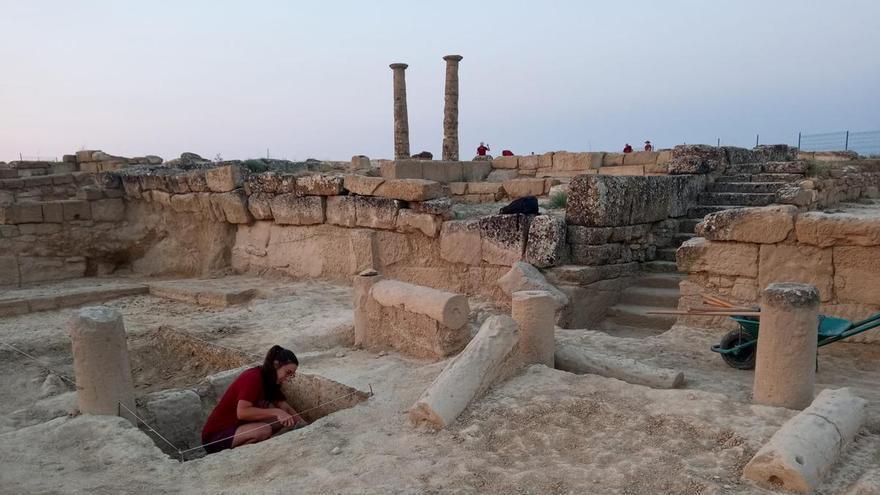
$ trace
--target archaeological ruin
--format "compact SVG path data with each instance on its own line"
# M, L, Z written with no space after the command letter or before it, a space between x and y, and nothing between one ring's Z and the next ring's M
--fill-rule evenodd
M78 150L57 161L0 162L0 365L5 378L0 386L0 493L222 493L299 491L309 493L880 493L880 330L880 248L880 160L846 152L804 152L785 144L748 148L691 144L631 153L563 151L462 160L459 142L459 55L446 56L441 160L410 153L405 63L393 63L393 160L356 156L344 161L209 160L190 152L173 159L117 156L101 150ZM258 364L273 343L293 349L301 361L296 376L283 384L286 399L310 424L257 443L206 455L199 435L209 413L239 373ZM498 213L512 200L536 196L540 214Z

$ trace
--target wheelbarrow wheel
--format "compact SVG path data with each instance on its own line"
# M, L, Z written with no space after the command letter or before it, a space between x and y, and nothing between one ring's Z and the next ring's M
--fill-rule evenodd
M754 369L756 358L756 344L736 352L726 353L722 353L721 356L726 363L733 368L745 370ZM751 335L740 330L736 330L728 333L721 339L720 346L721 349L729 349L752 340Z

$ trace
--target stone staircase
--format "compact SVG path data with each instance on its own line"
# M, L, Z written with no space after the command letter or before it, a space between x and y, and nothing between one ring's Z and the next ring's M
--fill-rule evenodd
M689 209L688 216L680 220L678 233L674 235L670 246L656 250L656 261L642 263L642 270L645 274L632 285L622 291L619 302L608 309L605 320L600 324L600 329L617 336L628 337L655 335L669 329L678 318L674 315L649 315L651 311L677 308L679 293L678 284L686 275L677 272L676 253L679 246L694 236L695 227L707 214L733 208L771 205L775 202L777 190L790 183L804 180L806 163L794 161L731 165L724 176L719 177L699 196L697 205Z

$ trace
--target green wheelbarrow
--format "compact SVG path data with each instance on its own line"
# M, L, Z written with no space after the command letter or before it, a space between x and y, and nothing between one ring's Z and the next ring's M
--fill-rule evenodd
M720 354L723 360L730 366L737 369L751 369L755 368L756 347L759 331L759 318L750 316L731 316L732 319L738 323L740 328L728 333L722 338L720 343L712 346L710 350ZM856 322L840 318L819 315L818 342L819 347L839 341L880 326L880 312L866 319Z

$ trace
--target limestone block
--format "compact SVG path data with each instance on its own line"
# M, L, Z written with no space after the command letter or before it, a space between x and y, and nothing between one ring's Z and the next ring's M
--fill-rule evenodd
M205 177L208 190L215 192L228 192L241 187L244 185L245 171L240 165L226 165L205 170Z
M249 213L257 220L273 220L273 215L271 209L271 205L274 194L263 192L255 192L250 195L247 202Z
M0 224L9 224L38 223L43 221L43 215L41 203L18 203L5 206L0 206Z
M446 177L444 182L449 182L464 181L464 167L462 162L453 161L451 162L447 162L446 170Z
M371 165L369 157L362 155L354 155L351 159L349 169L352 170L361 170L370 169Z
M296 188L297 176L290 174L281 174L279 177L279 181L276 193L279 194L295 194L299 196L302 195Z
M567 255L566 232L566 226L563 218L544 215L537 215L530 223L525 255L525 261L539 268L554 266L563 262Z
M753 278L758 278L758 246L754 244L710 241L701 237L695 237L683 243L676 253L676 259L679 271L692 273L697 272L709 272L724 275L741 276Z
M527 155L523 156L518 156L518 168L521 170L535 170L539 168L539 155Z
M880 286L877 282L880 278L880 247L842 246L835 246L833 249L834 287L836 298L840 301L880 305Z
M137 176L127 175L123 175L121 178L124 191L126 196L132 198L139 199L141 196L141 185L139 180ZM187 181L188 186L190 181Z
M524 253L529 224L529 219L526 215L516 214L512 215L490 215L479 219L482 259L490 264L510 266L517 261L521 260Z
M368 196L374 195L376 190L386 179L379 177L374 177L352 174L344 176L344 188L353 194Z
M500 156L492 159L492 167L495 169L518 169L518 156Z
M96 150L82 150L76 152L75 156L76 162L87 162L91 160L92 153Z
M121 199L116 198L114 199L103 199L91 202L91 219L97 222L119 222L125 220L125 202Z
M410 202L409 206L414 212L421 213L425 213L439 216L446 220L453 218L453 204L450 198L444 197L421 202Z
M555 267L546 271L549 280L553 283L565 283L581 285L587 285L602 280L632 276L638 274L640 270L638 261L627 263L596 266L566 265Z
M497 284L506 295L511 296L515 293L521 291L546 291L554 300L559 308L568 304L569 300L565 293L546 280L543 274L535 267L527 263L519 261L514 263L510 270L502 277L498 279Z
M226 222L236 224L248 224L253 222L253 218L248 207L248 199L243 190L239 189L228 192L211 194L211 200L213 205L223 213Z
M519 175L519 172L516 170L512 170L498 169L492 171L486 178L486 182L497 183L505 182L507 181L516 179Z
M455 195L462 195L466 194L467 188L467 182L453 182L448 184L450 190L450 194Z
M430 161L423 161L421 165L422 175L419 179L428 180L438 182L447 182L449 175L447 168L448 162ZM460 181L461 177L456 177L455 180Z
M548 152L538 156L538 164L537 169L544 169L551 170L553 167L553 158L554 152Z
M555 368L578 374L592 374L617 379L630 383L654 388L671 389L682 387L685 381L683 372L676 370L652 366L630 358L603 354L591 350L584 346L573 343L563 343L557 342L555 354Z
M807 212L798 216L795 226L798 242L822 247L837 246L880 246L880 217L844 213Z
M409 209L402 209L398 211L397 222L398 230L405 232L412 232L419 231L429 237L436 237L440 232L442 221L440 217L428 214L415 212Z
M504 190L509 198L513 199L528 196L540 196L544 194L545 183L544 179L534 178L536 179L516 179L505 181L503 183Z
M380 161L380 173L383 178L390 179L406 179L410 178L419 179L423 179L422 161L418 160L396 160L392 161Z
M138 176L141 184L141 189L145 191L149 190L168 191L169 187L166 176L159 171L152 171L149 173Z
M492 167L491 162L485 161L471 161L467 162L461 162L462 168L462 173L461 178L456 180L467 182L474 182L486 180L487 176L492 172Z
M300 177L296 179L296 192L302 195L309 196L332 196L341 194L343 187L343 176L319 175L310 175L308 176Z
M386 180L376 188L373 195L393 199L408 201L424 201L441 197L449 196L449 189L442 183L430 180L418 179L403 179L401 180Z
M638 181L632 181L622 177L614 177L591 175L582 175L572 179L566 210L566 220L569 225L578 225L595 227L600 226L626 225L630 223L633 202L635 194L644 194L645 187L639 187Z
M391 230L395 229L397 224L397 217L399 209L398 203L393 199L377 197L354 197L356 213L356 226Z
M65 222L79 220L91 220L91 209L88 201L72 200L65 200L60 202L62 205L64 220Z
M604 153L602 162L601 167L611 167L620 166L624 165L624 153Z
M656 163L660 152L648 151L635 151L635 152L624 154L623 163L624 166L641 165L652 165Z
M275 194L281 192L281 185L282 179L281 175L273 171L269 171L261 173L248 175L244 184L245 191L250 195L257 193L266 193ZM295 191L286 191L290 193Z
M624 176L640 176L645 175L645 165L622 165L620 166L611 166L613 167L604 166L598 169L598 175Z
M427 316L437 321L442 325L451 329L458 329L464 326L467 322L470 313L467 296L463 295L394 280L381 280L372 285L370 293L374 300L382 306L391 307L398 307L410 312Z
M583 152L577 153L563 151L553 153L552 160L552 170L557 171L584 171L593 168L593 162L596 154ZM598 154L600 160L602 155Z
M668 169L670 174L705 174L719 169L722 165L724 158L723 150L719 149L718 147L706 145L678 145L672 151L672 158Z
M512 318L502 315L489 317L483 324L477 334L467 345L463 351L450 362L424 392L410 410L409 419L413 424L442 428L450 424L457 418L470 402L482 395L503 375L505 362L518 342L518 326Z
M0 288L5 287L17 287L20 283L20 278L18 262L17 258L14 256L0 256ZM0 309L0 314L2 314L2 309Z
M178 174L167 176L167 180L169 191L175 194L185 194L191 192L187 175L182 173Z
M479 265L482 259L480 228L480 223L478 219L447 221L442 224L440 235L440 257L446 261L453 263L462 263L475 266Z
M156 190L152 190L148 196L149 200L158 204L165 207L171 207L171 194L165 191Z
M347 227L353 227L357 225L356 218L356 198L351 196L332 196L327 198L326 203L326 223Z
M197 213L201 211L201 206L196 193L189 193L185 194L175 194L171 196L171 207L174 211L182 213Z
M822 301L829 301L833 296L832 287L835 271L832 262L832 251L829 247L824 249L811 246L778 244L774 245L765 244L760 246L760 253L758 283L760 287L765 287L772 283L780 282L794 282L812 285L818 288Z
M613 243L609 244L595 245L572 244L570 256L571 262L582 265L595 266L608 264L625 263L633 261L631 249L619 243Z
M515 291L512 295L511 308L511 317L516 321L519 328L519 341L516 348L517 358L524 364L542 364L551 368L554 366L555 341L555 313L558 306L556 301L548 291L538 290Z
M807 163L804 161L785 161L781 162L767 162L761 165L764 173L783 174L803 174L807 172Z
M669 164L663 161L662 163L652 164L645 164L644 169L645 175L664 175L668 174Z
M823 390L810 406L785 423L755 455L744 468L743 477L751 480L766 488L805 494L813 494L848 445L852 443L866 418L866 401L854 395L849 388Z
M504 192L503 184L495 182L472 182L467 184L467 194L490 194L497 198L501 196Z
M276 224L297 225L311 225L324 223L325 218L325 201L324 197L318 196L299 196L293 193L275 195L271 202L271 210Z
M609 242L613 228L611 227L588 227L576 225L567 225L567 237L568 243L573 244L601 245Z
M750 208L740 208L725 210L707 215L697 226L695 231L697 235L713 241L734 241L767 244L771 244L781 242L786 239L794 227L794 220L797 213L797 208L789 205L784 206L777 205L773 206Z

